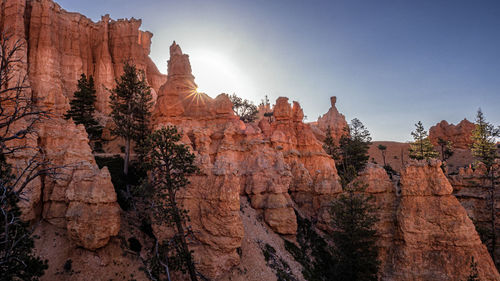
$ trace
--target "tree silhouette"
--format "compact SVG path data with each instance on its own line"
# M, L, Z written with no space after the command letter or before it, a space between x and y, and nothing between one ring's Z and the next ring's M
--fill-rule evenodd
M168 266L176 261L180 265L180 269L186 268L192 281L197 280L197 274L191 253L188 248L186 237L188 234L184 226L189 220L187 213L179 204L176 197L178 191L189 183L187 176L198 170L194 163L195 156L191 153L186 145L178 143L181 137L176 128L171 126L157 130L152 133L149 139L150 150L149 163L151 174L151 184L154 190L153 197L154 204L153 215L154 221L159 224L165 223L175 228L175 236L169 241L164 241L158 246L164 249L164 259L163 265L166 272L170 272Z
M233 110L237 116L239 116L242 121L246 123L250 123L256 120L258 112L258 110L256 106L250 101L239 97L235 94L232 95L228 97L231 101L233 105Z
M27 83L27 75L22 73L25 62L22 56L24 45L20 40L14 40L11 35L4 31L0 35L0 275L2 280L38 280L47 268L47 261L43 261L33 253L34 243L31 230L28 223L21 220L21 213L18 204L21 200L26 200L25 195L26 188L41 176L50 176L55 174L56 168L50 166L50 162L46 160L40 148L30 146L22 141L34 136L36 124L41 120L48 117L48 113L38 106ZM9 157L16 158L31 155L26 161L13 169L6 159Z
M335 260L333 280L348 281L366 281L371 280L376 281L379 266L378 255L378 249L375 244L376 240L374 226L378 220L374 213L375 209L371 203L372 197L363 195L364 188L355 182L354 184L344 189L344 193L332 202L330 212L332 219L332 225L334 230L331 235L332 239L334 243L333 252Z
M496 256L495 251L497 242L496 225L496 216L495 183L496 178L495 173L499 166L495 162L499 157L497 152L496 141L496 137L500 137L500 129L494 127L492 123L487 122L480 108L477 113L475 124L475 129L473 130L471 138L473 142L471 146L472 153L478 163L482 163L486 169L485 170L484 178L489 180L489 195L491 218L491 247L490 252L493 260L496 265Z
M92 76L87 77L86 75L82 73L77 85L78 90L74 93L74 97L70 102L71 109L64 115L66 119L72 118L75 124L83 124L89 137L90 142L93 150L102 150L99 140L101 139L103 128L94 117L96 97L96 91L94 87L94 81Z
M111 115L114 122L114 128L110 131L115 135L121 137L125 140L125 156L123 172L127 177L130 163L131 143L133 140L140 155L144 153L143 142L146 139L149 132L149 120L151 115L150 110L152 106L152 99L150 87L147 84L144 73L137 70L135 66L126 62L123 68L124 72L122 76L116 80L116 87L111 90L111 105L112 111ZM128 196L130 196L130 191L127 190Z

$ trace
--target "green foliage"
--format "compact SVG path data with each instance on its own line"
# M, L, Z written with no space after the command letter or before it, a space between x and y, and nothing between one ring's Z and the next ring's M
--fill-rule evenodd
M409 157L412 159L422 160L425 159L427 160L433 158L437 158L438 154L435 150L428 137L428 133L424 128L420 120L416 125L416 130L410 133L414 139L414 142L410 144L410 152Z
M480 108L477 113L475 125L475 129L473 131L471 136L473 143L471 147L472 153L475 158L486 166L488 172L490 171L495 161L498 157L496 143L496 137L500 137L500 130L494 127L491 123L487 122Z
M305 279L309 281L328 281L333 274L333 270L334 260L332 255L329 251L328 244L316 231L310 221L302 217L297 212L296 214L298 227L297 234L297 241L301 247L299 248L293 243L285 240L285 248L294 258L298 262L302 265L303 269L302 273Z
M250 123L256 120L258 112L258 110L256 106L250 101L246 99L243 99L239 97L235 94L232 95L228 97L231 101L233 105L233 110L237 116L239 116L242 121L246 123Z
M330 125L329 127L328 125L325 135L326 133L326 136L324 140L323 149L324 149L326 153L335 158L337 151L338 148L332 136L331 129Z
M441 152L441 160L444 161L448 160L454 153L453 147L453 143L451 141L447 141L441 138L438 138L438 145L440 146Z
M363 189L356 184L345 189L345 192L332 202L330 212L332 219L332 225L334 230L331 234L334 243L333 252L336 261L333 273L334 280L345 281L360 281L377 280L377 274L379 266L378 255L378 249L375 244L376 240L374 226L378 220L374 214L375 209L370 202L373 199L362 194Z
M103 128L96 120L94 117L96 97L96 91L94 85L94 81L92 76L87 77L86 75L82 73L77 85L78 90L74 93L74 97L70 102L71 109L64 115L66 119L72 118L75 124L83 124L89 137L93 150L100 150L100 144Z
M498 177L495 176L495 171L497 166L494 165L497 158L499 157L497 151L496 142L496 138L500 136L500 129L494 127L491 123L487 122L480 108L476 117L475 128L472 133L471 137L473 141L471 148L473 156L475 157L477 162L484 164L486 171L484 177L490 180L489 192L490 194L488 201L491 214L491 243L488 248L495 264L497 261L495 251L497 243L496 227L496 214L495 210L496 202L495 194L496 192L495 181Z
M149 153L150 183L153 190L153 204L152 217L154 222L158 224L174 227L176 233L171 241L164 241L159 245L164 251L164 256L168 256L168 265L172 266L176 269L189 272L191 280L197 280L197 275L191 253L188 248L186 236L190 234L189 229L185 230L184 225L190 220L186 210L182 209L175 198L178 191L189 183L187 176L194 173L198 170L194 163L195 155L191 153L186 145L179 143L181 136L178 132L176 127L170 126L158 130L152 133L148 140L149 148Z
M33 253L34 243L28 223L20 220L21 212L18 206L20 199L20 195L15 190L17 178L10 173L10 166L6 163L4 155L0 154L0 208L1 212L0 217L0 275L3 280L38 280L43 275L45 270L48 268L47 261L43 261Z
M277 255L276 250L269 243L263 244L265 245L260 244L261 249L267 264L270 268L274 270L278 281L297 281L298 279L292 274L291 269L287 262Z
M135 150L138 154L139 161L143 162L147 150L147 146L144 142L149 134L149 122L151 115L150 110L152 106L152 99L151 90L146 81L144 73L137 70L135 65L130 65L128 62L124 64L124 72L122 76L116 80L116 87L111 90L111 107L112 111L111 115L114 122L114 128L110 131L115 135L124 138L126 142L124 173L128 175L128 170L130 150L130 140L135 142Z
M471 258L470 267L470 271L469 275L466 280L467 281L480 281L480 280L477 268L477 261L476 263L474 257Z
M107 167L110 173L112 182L117 196L117 200L120 206L124 210L129 210L131 206L130 198L126 195L127 185L134 186L133 193L133 197L141 197L145 195L143 190L137 187L142 185L142 180L147 176L145 170L140 168L141 164L133 162L127 175L123 174L124 160L120 156L104 157L96 156L95 159L99 168Z
M327 137L325 140L324 147L325 151L335 159L338 173L344 186L351 182L365 166L369 159L368 151L371 143L371 139L369 131L365 127L359 119L356 118L352 120L350 125L344 129L345 133L341 137L338 145L334 144L327 130Z

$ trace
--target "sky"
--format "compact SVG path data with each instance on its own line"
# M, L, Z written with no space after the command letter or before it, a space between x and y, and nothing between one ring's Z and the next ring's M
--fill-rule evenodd
M416 122L421 121L427 129L441 120L456 124L465 118L474 120L477 110L481 108L488 121L500 126L500 0L420 0L416 1L402 0L348 0L342 1L244 0L98 0L77 1L71 0L56 0L65 10L82 13L96 22L107 13L114 19L135 17L142 19L141 29L154 33L150 55L162 73L166 73L170 45L175 40L190 57L193 73L200 90L215 98L220 93L233 93L258 103L267 95L273 103L278 96L285 96L300 103L309 122L316 121L319 116L327 112L330 106L330 96L337 96L337 107L348 121L357 118L363 122L375 140L409 141Z

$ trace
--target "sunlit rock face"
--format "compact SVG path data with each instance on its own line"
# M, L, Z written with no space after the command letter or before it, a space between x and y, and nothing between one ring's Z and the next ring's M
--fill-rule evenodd
M401 173L400 185L401 193L396 213L396 230L394 234L394 244L390 258L392 269L383 273L383 280L465 280L470 272L470 260L473 256L478 264L478 269L481 280L500 280L500 277L485 246L482 244L473 224L467 215L466 211L452 194L452 187L440 168L442 162L436 161L426 162L422 161L409 164Z
M197 92L197 86L194 81L194 77L191 72L191 67L188 54L183 54L179 45L174 42L170 48L170 59L168 62L168 77L167 82L160 87L157 102L153 114L154 123L158 124L167 123L179 124L184 122L201 124L207 121L222 123L240 120L232 111L232 104L227 95L220 95L214 99L203 93Z
M320 141L325 139L328 128L330 128L330 134L336 144L346 132L345 129L348 125L345 119L345 116L340 113L339 112L336 107L337 98L334 96L330 97L331 107L328 112L318 118L317 122L311 123L311 126L316 136Z
M271 120L264 118L257 124L245 124L234 114L231 103L226 95L220 95L214 99L197 92L188 58L175 42L170 49L170 54L168 80L160 89L153 119L155 128L171 124L177 125L184 136L183 141L192 147L201 170L200 174L192 177L190 186L178 196L189 211L192 225L197 241L192 245L199 267L207 276L216 277L240 261L236 251L244 236L241 218L239 216L240 194L249 196L252 207L262 211L262 217L273 230L282 234L295 234L297 229L296 217L292 206L296 205L309 214L314 215L341 189L333 160L323 151L321 142L316 139L310 127L302 122L304 115L300 106L296 101L291 106L286 97L279 98L273 108L274 116Z
M273 113L273 117L265 117L252 124L242 123L232 110L232 104L225 94L213 98L197 92L188 57L174 41L169 51L168 76L161 75L148 57L151 33L139 31L140 20L112 20L105 16L97 24L77 13L68 13L49 0L8 0L1 2L0 23L2 30L8 29L25 44L24 56L30 67L18 69L20 74L27 73L35 96L54 114L51 120L45 120L38 126L38 134L24 140L27 144L40 147L54 165L68 165L60 178L44 178L29 187L28 201L22 202L23 217L29 220L41 218L66 232L71 244L93 250L104 246L120 227L119 208L107 168L99 169L92 155L84 128L61 118L76 87L76 82L82 72L95 76L98 99L97 106L101 118L109 112L109 93L104 89L113 87L115 79L121 74L123 62L129 60L145 73L147 81L158 95L152 121L154 128L176 124L183 135L182 141L193 149L200 172L190 178L191 183L177 196L189 213L195 238L191 243L198 269L205 275L215 280L241 261L237 252L245 235L240 214L240 195L248 197L251 205L272 230L282 235L294 235L298 227L294 209L315 220L325 231L329 228L327 206L341 191L334 162L323 150L322 141L329 126L334 139L339 140L347 123L335 107L336 99L331 99L332 108L314 124L305 124L303 111L298 102L290 102L283 96L264 111ZM451 187L439 168L439 163L421 163L413 164L403 169L400 186L390 180L382 167L369 164L358 180L367 185L366 193L373 195L380 220L376 226L379 240L382 280L463 280L468 273L470 257L475 256L482 280L500 280L498 274L464 210L451 194ZM28 151L9 160L16 165L23 165L34 151ZM102 256L108 260L114 260L113 256Z
M18 70L22 73L27 73L33 96L37 98L40 104L52 113L51 120L45 121L39 125L37 138L28 140L42 149L50 161L56 165L67 165L62 178L55 180L44 178L42 183L33 186L29 202L24 209L27 218L32 219L39 216L60 227L67 229L69 237L77 244L89 249L94 249L104 246L110 237L117 234L120 225L119 208L116 202L116 196L107 171L98 169L88 145L87 136L82 126L76 126L70 121L62 119L62 115L69 109L69 104L81 73L94 76L98 99L96 106L100 114L109 114L109 92L105 89L114 87L114 81L122 72L123 63L128 60L144 72L148 82L155 92L166 80L166 76L160 74L148 56L152 33L139 31L141 21L135 19L112 21L106 15L97 24L79 14L66 12L53 2L48 0L31 1L8 0L1 2L1 29L14 35L13 40L21 40L24 44L23 57L30 67ZM31 155L24 155L26 159Z
M454 148L468 149L472 143L472 138L471 140L472 132L475 127L474 123L470 122L466 118L456 125L450 124L447 121L443 120L439 123L429 129L429 138L432 144L436 146L440 144L438 144L439 139L451 142Z

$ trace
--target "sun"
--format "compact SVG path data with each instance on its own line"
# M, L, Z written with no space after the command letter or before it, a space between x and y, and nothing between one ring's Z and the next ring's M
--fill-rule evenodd
M244 73L243 68L238 65L236 60L216 52L204 49L199 49L190 51L190 58L193 74L196 78L196 82L199 88L195 91L199 93L204 93L212 97L214 97L222 93L230 94L234 93L246 98L252 98L257 95L251 82L249 77Z

